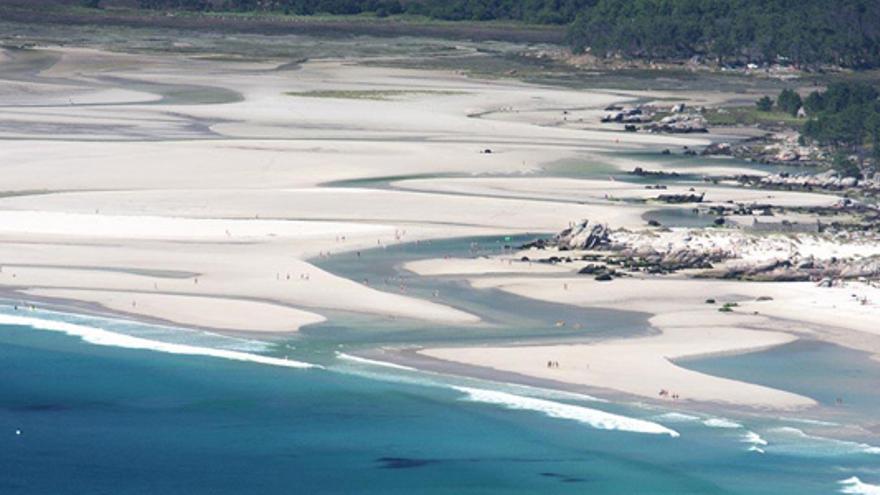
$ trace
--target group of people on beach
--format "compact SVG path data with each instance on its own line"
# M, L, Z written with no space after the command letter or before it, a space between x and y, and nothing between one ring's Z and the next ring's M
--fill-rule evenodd
M661 389L659 393L659 396L665 398L670 398L674 400L678 399L680 398L679 394L671 392L665 389Z

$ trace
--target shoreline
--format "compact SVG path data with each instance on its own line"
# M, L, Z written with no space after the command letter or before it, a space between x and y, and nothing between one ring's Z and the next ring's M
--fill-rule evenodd
M313 262L334 253L378 249L404 242L469 236L554 231L567 221L588 219L634 229L648 229L644 216L661 202L657 188L603 176L607 171L651 167L663 172L704 173L725 168L720 160L702 162L639 154L667 148L695 150L720 138L717 134L676 135L615 132L597 124L607 104L632 101L634 93L541 86L517 81L475 79L449 70L427 71L359 65L333 56L301 63L296 71L277 71L277 61L230 62L175 55L108 53L93 49L57 47L0 54L35 87L25 102L50 102L46 107L0 107L1 116L22 122L7 132L8 191L49 190L39 196L11 195L0 199L0 258L10 268L0 271L0 282L14 299L34 298L65 307L235 335L275 336L326 320L321 310L416 320L444 326L483 328L480 317L422 294L414 298L403 284L353 279L326 271ZM715 401L760 408L813 406L812 400L777 390L693 372L676 364L676 359L751 351L790 342L798 332L780 322L745 315L723 316L703 302L707 292L753 299L768 290L779 302L791 286L736 286L726 283L626 278L603 285L562 266L529 266L513 259L418 261L403 268L426 275L453 275L477 288L495 288L518 296L568 305L648 312L657 335L528 346L446 350L472 364L493 355L492 367L536 379L609 389L648 399L669 388L684 401ZM687 196L691 187L706 193L708 204L767 202L794 207L829 206L836 196L663 182L664 191ZM147 105L145 95L169 92L169 75L177 86L203 87L208 83L242 94L237 102L199 101L196 94ZM44 153L37 147L46 134L62 139L87 134L94 142L66 141ZM722 101L731 95L709 90L681 96L686 101ZM387 187L327 187L371 178L386 178ZM167 142L160 139L189 137L195 128L218 139ZM748 302L742 308L781 316L770 306ZM71 91L97 105L72 106ZM541 368L541 361L564 361L563 369ZM159 141L113 141L132 136L146 136ZM578 172L569 177L552 176L567 166ZM812 292L805 291L799 307L809 309ZM118 76L98 85L88 75ZM107 85L138 90L133 93L107 91ZM330 97L301 97L321 89ZM538 359L528 355L530 349L549 355ZM394 94L403 87L419 90Z
M348 350L346 354L359 358L375 361L375 365L383 368L401 366L408 371L508 385L532 388L539 391L569 393L583 396L596 403L607 403L627 408L672 413L691 413L716 418L730 418L801 422L799 428L815 434L846 441L861 441L863 432L880 435L880 431L864 430L863 426L827 422L840 419L828 414L824 406L793 409L779 408L752 408L728 403L655 400L629 394L612 389L567 383L433 358L419 354L420 347L403 347L399 348L380 347L364 350ZM163 326L167 325L138 316L129 318L124 315L96 312L90 313L77 309L45 306L38 309L78 316L105 318L115 320ZM327 368L326 364L301 363L260 353L256 353L255 363L265 356L266 364L294 367ZM268 344L272 340L260 340L260 335L229 332L195 328L183 328L172 324L171 330L203 331L225 337L255 339ZM784 415L808 411L810 418L788 418ZM728 354L759 352L764 349L752 349ZM20 317L29 318L26 310L21 310ZM711 356L692 356L687 359L699 359ZM208 345L207 350L214 349ZM453 384L447 387L456 388Z

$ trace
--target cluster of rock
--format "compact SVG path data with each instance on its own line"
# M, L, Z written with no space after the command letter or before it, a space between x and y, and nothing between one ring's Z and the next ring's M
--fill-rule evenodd
M684 270L693 270L698 277L762 281L810 281L817 282L858 279L880 280L880 249L868 249L860 256L836 256L824 246L840 246L852 243L877 247L875 233L841 233L823 236L818 242L822 246L818 252L829 253L820 258L805 254L802 243L811 237L769 237L741 232L711 233L690 230L634 232L623 229L611 231L604 225L585 220L551 237L526 244L521 248L554 249L561 251L582 251L565 256L552 256L541 261L552 263L580 261L588 262L578 273L592 276L598 280L609 280L635 272L654 274L669 274Z
M649 246L640 246L638 247L625 247L617 251L617 256L611 258L607 262L635 272L640 271L653 274L664 274L673 273L680 270L695 269L712 269L715 263L722 262L730 257L730 253L719 248L709 251L680 247L666 251L657 250Z
M677 172L656 171L650 170L646 170L641 167L635 167L632 171L628 172L629 174L641 177L648 177L671 178L675 178L681 175Z
M605 108L605 112L601 119L601 123L628 123L632 124L639 123L648 122L652 120L652 116L644 111L640 107L626 109L619 106L610 106Z
M625 275L605 264L599 264L589 263L577 272L582 275L593 275L595 280L600 281L609 281L616 277L624 276Z
M859 258L846 260L835 258L820 260L810 257L801 259L797 258L789 259L775 259L757 263L734 263L726 265L721 270L704 272L701 276L706 277L758 281L811 281L830 286L837 280L849 280L866 279L875 280L880 278L880 257Z
M594 224L591 226L589 220L582 220L582 221L562 231L553 237L553 245L561 250L592 250L609 244L609 230L606 224Z
M667 251L658 250L648 246L633 247L625 242L616 241L611 238L612 231L604 224L592 224L586 219L547 239L540 239L523 245L520 249L556 249L560 251L591 251L591 253L581 255L580 260L594 262L583 267L578 273L590 275L601 281L625 275L621 270L632 272L641 271L654 274L670 273L686 269L712 269L713 264L729 258L731 254L719 248L707 251L685 247ZM550 263L573 262L571 257L552 256L541 261Z
M826 157L818 147L811 145L800 145L800 133L795 133L778 134L771 136L772 142L764 146L762 150L763 156L767 156L771 157L769 161L775 163L790 163L794 162L805 163L814 163L822 160Z
M697 193L685 193L681 194L659 194L656 199L661 202L669 204L701 203L702 203L705 197L705 193L695 194Z
M681 113L671 115L664 117L657 122L653 122L644 126L643 129L653 133L704 133L709 132L707 122L703 116L698 114L691 114Z
M749 161L767 164L784 164L817 165L827 158L822 149L814 145L800 145L800 135L795 132L786 132L784 133L768 133L764 135L743 140L734 145L725 142L712 144L703 149L701 154L705 156L734 156Z
M733 156L733 148L731 144L724 142L719 143L713 143L704 148L700 155L707 156Z
M679 103L668 109L662 109L652 106L643 106L628 108L617 105L612 105L605 108L605 112L599 120L603 123L623 123L626 131L635 132L640 129L636 124L643 124L641 130L656 133L703 133L708 132L708 125L706 120L700 112L705 109L699 109L692 111L683 103ZM667 112L671 113L657 120L655 119L659 116Z
M738 216L774 216L774 206L769 204L753 203L747 203L736 202L732 203L719 203L710 205L703 211L707 214L715 215L720 217L733 215Z
M737 181L741 184L756 187L769 187L778 189L797 190L820 190L833 191L860 190L868 192L880 192L880 173L875 173L871 176L862 178L850 177L844 177L834 170L829 170L816 174L793 174L785 172L763 176L742 175L737 177Z

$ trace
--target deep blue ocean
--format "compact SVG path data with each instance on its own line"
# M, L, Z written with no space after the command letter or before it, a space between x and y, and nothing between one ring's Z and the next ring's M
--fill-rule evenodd
M867 422L877 405L878 366L862 355L815 343L803 343L754 354L688 362L688 367L803 392L826 404L840 388L857 391L860 398L844 415L788 418L780 415L746 415L725 410L679 411L623 401L603 402L586 396L410 371L345 358L347 353L389 343L428 342L465 339L464 330L410 326L341 315L281 342L265 343L124 321L2 306L0 310L0 444L0 494L384 493L777 494L877 493L880 482L880 451L876 435L848 428L849 423ZM516 338L565 338L543 322L561 308L515 305L530 318L504 314L512 302L495 293L475 294L451 280L407 280L413 292L438 289L447 302L479 313L509 329ZM357 269L351 256L328 261L324 267L358 276L408 277L393 267L403 259L449 252L503 249L504 240L481 240L484 246L458 242L405 247L380 253ZM645 332L640 314L601 312L566 315L588 319L596 336ZM248 356L282 356L321 366L303 369L248 361ZM242 360L201 354L192 349L231 350ZM151 342L173 342L179 355ZM490 332L473 340L511 338ZM840 430L846 435L824 435L816 432Z

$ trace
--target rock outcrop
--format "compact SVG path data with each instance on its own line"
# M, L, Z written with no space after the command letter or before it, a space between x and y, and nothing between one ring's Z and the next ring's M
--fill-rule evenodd
M708 125L706 120L701 115L695 114L674 114L663 118L659 121L644 126L644 129L654 133L704 133L708 132Z
M591 226L589 220L582 220L581 222L561 232L554 237L554 245L561 250L590 250L595 249L602 244L608 244L608 235L609 231L607 225L595 224Z
M602 224L592 224L586 219L549 238L526 244L523 248L551 249L583 252L551 256L540 261L551 263L587 262L578 273L607 280L634 272L666 274L689 269L697 277L762 281L805 281L869 279L880 280L880 238L875 232L841 232L830 234L756 234L740 230L708 231L685 229L642 231L634 232L623 229L613 230ZM853 255L852 244L866 246Z

